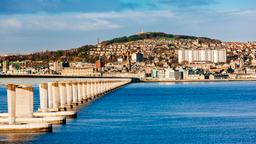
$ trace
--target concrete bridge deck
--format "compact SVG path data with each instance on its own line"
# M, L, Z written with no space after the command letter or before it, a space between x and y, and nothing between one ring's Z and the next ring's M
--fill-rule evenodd
M66 124L66 118L76 118L77 114L77 111L85 106L90 102L106 94L107 93L125 85L131 82L131 79L122 79L92 78L76 78L71 80L67 80L55 81L51 79L39 84L40 103L40 107L36 112L33 108L34 102L34 91L32 85L6 84L7 92L8 109L8 113L0 113L0 133L5 133L30 132L48 132L52 131L52 125L59 124Z

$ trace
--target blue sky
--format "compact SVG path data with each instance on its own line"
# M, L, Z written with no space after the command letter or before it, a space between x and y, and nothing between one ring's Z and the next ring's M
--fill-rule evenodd
M168 33L201 36L220 39L224 41L251 41L256 40L256 30L254 26L256 22L256 0L0 0L0 54L9 53L23 53L47 50L67 49L87 44L95 44L97 39L104 40L113 38L119 36L130 35L136 33L142 28L146 31L159 31Z

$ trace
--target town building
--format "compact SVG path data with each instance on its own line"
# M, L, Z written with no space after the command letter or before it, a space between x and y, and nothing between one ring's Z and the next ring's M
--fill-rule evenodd
M144 58L144 55L142 53L138 52L137 53L133 53L131 57L132 57L132 62L142 62Z
M165 78L168 80L175 80L175 73L173 69L169 68L165 70Z
M179 50L178 51L178 62L181 63L185 62L192 63L202 62L219 63L226 63L226 50L224 49L181 49Z
M99 73L94 73L94 67L89 67L87 68L66 68L61 71L61 75L70 76L99 76Z
M63 68L63 66L61 62L52 62L54 63L49 63L49 68L52 72L53 70L53 73L60 73Z
M2 71L3 73L7 73L9 70L9 62L8 61L4 61L2 64Z
M104 66L104 63L102 58L101 58L95 62L95 66L97 71L101 71Z

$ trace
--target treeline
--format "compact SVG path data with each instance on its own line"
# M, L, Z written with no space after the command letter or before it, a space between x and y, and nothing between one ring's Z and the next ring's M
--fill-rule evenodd
M7 61L21 61L25 60L40 61L46 62L57 61L79 61L90 62L94 62L96 58L93 57L95 56L90 56L89 54L89 50L95 48L95 46L93 45L86 45L81 47L68 50L47 51L43 52L39 52L26 55L13 55L2 57L0 57L0 62Z
M109 45L107 44L118 43L124 43L134 41L146 39L159 38L172 38L175 36L171 34L168 34L160 32L149 32L147 33L137 34L129 36L125 36L117 38L115 38L111 40L103 41L102 44Z
M119 37L120 38L115 38L111 40L103 41L102 44L106 45L116 43L123 43L135 41L147 39L156 39L160 38L177 39L175 40L184 39L189 39L194 40L198 39L201 42L206 42L221 43L221 41L219 40L212 39L204 37L197 37L193 36L179 35L168 34L161 32L146 32L148 33L135 34L135 35Z

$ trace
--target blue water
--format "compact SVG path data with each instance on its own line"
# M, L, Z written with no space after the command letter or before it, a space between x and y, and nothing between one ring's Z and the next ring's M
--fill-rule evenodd
M210 144L214 143L221 144L251 144L256 143L256 82L215 82L213 83L142 83L128 85L101 98L92 103L80 111L77 119L71 120L64 126L55 127L53 133L37 135L27 135L29 134L6 136L0 136L0 142L9 142L14 140L19 143L21 139L25 143L54 144L56 143L69 144L88 144L102 144L106 143L115 144L139 144L143 143L150 144L154 144L158 143L165 144L182 144L187 143ZM5 111L3 107L5 90L0 89L0 110ZM38 100L38 93L36 98Z

